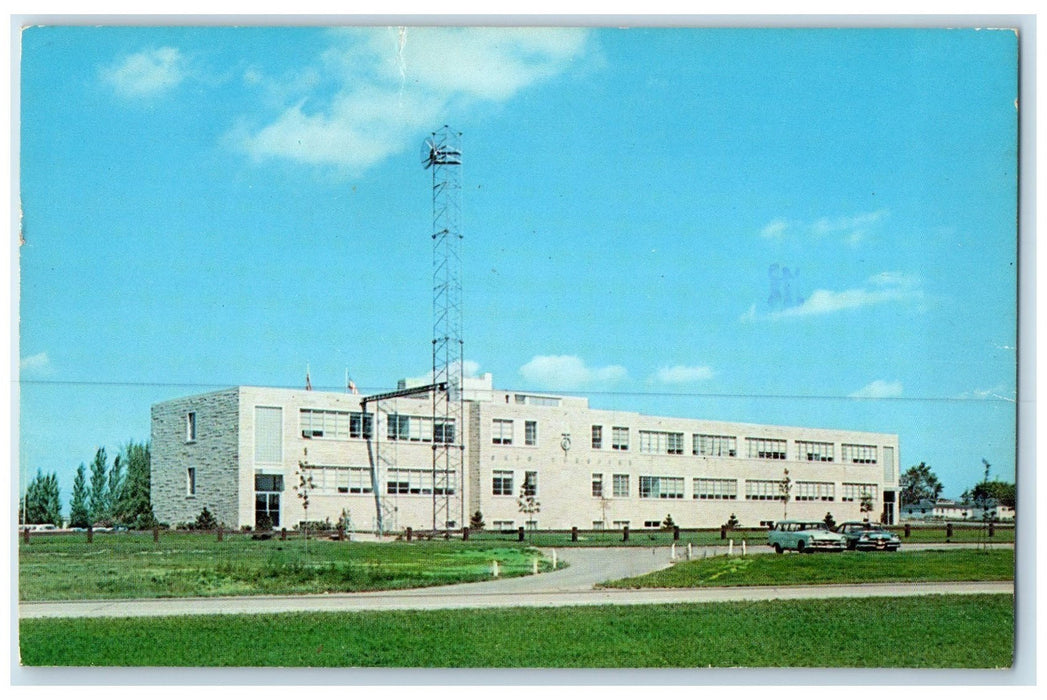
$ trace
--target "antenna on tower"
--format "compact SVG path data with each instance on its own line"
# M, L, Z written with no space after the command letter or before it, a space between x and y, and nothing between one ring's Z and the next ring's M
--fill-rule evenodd
M464 428L462 312L461 203L461 134L445 125L422 143L421 165L432 173L433 243L433 385L446 387L433 390L433 530L448 530L461 526L464 520L463 482Z

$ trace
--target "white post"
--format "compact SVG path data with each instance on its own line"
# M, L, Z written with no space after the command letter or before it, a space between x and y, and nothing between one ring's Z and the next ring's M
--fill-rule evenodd
M742 541L742 556L746 556L746 541L744 538Z
M537 558L533 558L532 561L532 573L536 575L537 574L538 574L539 567L538 560Z
M728 548L728 556L733 556L733 539L728 540L729 543Z
M495 578L499 577L499 570L498 563L495 559L493 562L492 560L492 574Z
M676 545L674 542L671 546L671 561L675 561L676 559Z
M689 542L687 545L687 559L691 561L692 555L692 543Z
M551 551L552 559L552 568L554 571L557 567L557 555L554 549Z

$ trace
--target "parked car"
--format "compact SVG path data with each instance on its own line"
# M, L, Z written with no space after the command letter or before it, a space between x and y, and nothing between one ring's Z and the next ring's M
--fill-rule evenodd
M781 553L787 549L794 549L800 552L823 551L842 551L846 545L846 541L843 536L828 529L824 522L818 521L805 521L786 520L776 522L768 535L768 546L772 547L776 553Z
M845 537L847 549L865 551L873 550L888 551L897 551L901 545L900 537L886 529L879 523L860 521L848 521L837 526L836 532Z

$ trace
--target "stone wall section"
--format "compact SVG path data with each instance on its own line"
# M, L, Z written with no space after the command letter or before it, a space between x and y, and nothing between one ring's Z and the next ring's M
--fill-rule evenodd
M205 506L226 527L239 527L238 501L241 485L239 470L239 389L226 390L168 401L154 405L151 412L151 496L155 518L172 526L194 521ZM195 440L188 439L187 415L195 412L196 432ZM195 468L195 493L189 494L187 472L189 468Z

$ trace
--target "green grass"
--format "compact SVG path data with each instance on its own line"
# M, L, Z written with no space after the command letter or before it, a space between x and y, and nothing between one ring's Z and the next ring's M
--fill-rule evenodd
M972 549L883 552L851 552L816 554L762 554L757 556L731 557L724 555L681 562L671 567L645 575L600 584L612 588L654 588L851 583L1014 580L1014 550L1007 549Z
M90 546L82 536L33 537L29 545L19 542L19 599L26 601L341 592L417 587L490 579L492 560L498 560L502 577L529 574L537 551L505 543L478 544L452 541L365 543L340 542L298 539L258 541L242 536L226 536L222 543L212 534L165 534L154 544L151 534L122 534L96 535ZM540 570L549 570L550 562L542 560Z
M1013 598L1009 594L703 604L462 610L173 617L164 618L36 619L20 621L21 663L30 666L393 667L605 668L678 667L1003 668L1012 664L1014 632Z

